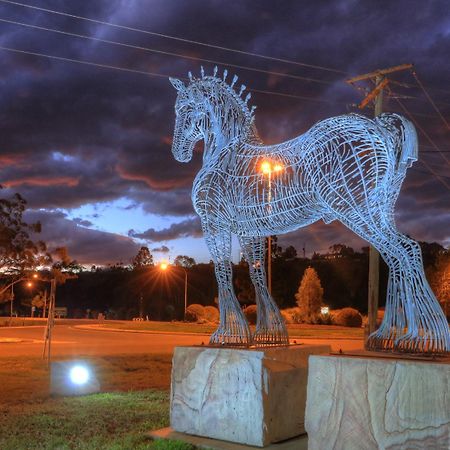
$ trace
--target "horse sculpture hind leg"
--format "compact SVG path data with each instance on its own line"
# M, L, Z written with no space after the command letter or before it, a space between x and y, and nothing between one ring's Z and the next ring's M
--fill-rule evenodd
M231 345L249 345L251 342L251 333L248 324L233 290L232 279L231 250L231 234L223 229L217 230L207 224L202 223L206 242L215 265L215 272L218 285L218 290L220 317L220 323L218 328L213 334L210 339L210 344Z
M266 281L265 264L265 239L260 237L251 238L247 237L240 237L240 244L249 266L250 276L255 288L257 307L257 319L256 330L252 340L255 345L266 345L289 344L288 335L284 321L277 306L268 291Z
M440 353L450 350L450 342L447 322L438 303L431 290L425 278L420 248L416 242L398 232L394 223L386 223L380 227L378 222L372 222L366 210L352 216L352 220L341 217L341 222L372 244L379 251L389 268L388 288L384 318L380 328L369 337L368 348L374 350L392 350L414 352Z

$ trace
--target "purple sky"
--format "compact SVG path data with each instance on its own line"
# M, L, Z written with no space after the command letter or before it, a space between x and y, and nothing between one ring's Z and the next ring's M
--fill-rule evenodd
M166 78L100 68L0 50L2 69L0 75L0 183L4 186L3 197L18 191L29 201L28 221L40 220L43 225L42 237L51 247L66 245L72 257L85 264L127 263L143 243L153 250L156 260L186 253L200 261L210 260L190 200L191 183L200 166L200 153L191 164L176 163L170 151L176 93ZM326 117L354 111L363 94L343 83L346 77L410 61L446 120L450 122L450 18L447 1L398 0L389 2L337 1L214 1L120 0L65 1L23 0L27 4L149 31L309 64L335 68L336 72L273 61L71 18L0 1L0 19L75 33L158 50L223 62L218 69L236 73L252 94L252 103L257 105L256 124L263 139L269 144L292 138ZM395 80L415 86L392 85L392 89L443 154L439 153L420 131L420 159L408 173L397 206L398 228L415 238L450 245L450 132L416 84L410 71L394 76ZM188 70L198 74L201 63L210 74L214 65L40 30L0 21L0 46L185 78ZM307 253L325 252L332 243L345 243L359 249L365 243L337 223L326 225L321 222L278 239L282 247L292 244L300 250L305 242ZM316 82L227 67L227 63L322 81ZM384 110L403 112L395 99L386 98ZM252 89L310 98L306 100L256 92ZM236 260L239 254L238 247L232 252ZM443 177L440 182L430 169Z

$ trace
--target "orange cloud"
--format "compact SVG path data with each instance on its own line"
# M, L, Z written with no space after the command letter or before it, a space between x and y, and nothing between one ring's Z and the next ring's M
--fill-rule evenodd
M79 185L79 178L69 177L61 177L51 178L45 177L38 176L34 177L30 177L19 179L7 181L3 183L7 188L25 185L40 186L47 186L64 185L69 187L73 187Z
M118 164L116 167L117 172L122 179L133 181L140 181L145 183L151 188L157 190L167 190L185 186L186 182L186 179L182 177L172 178L164 180L157 180L148 176L135 173L131 173Z

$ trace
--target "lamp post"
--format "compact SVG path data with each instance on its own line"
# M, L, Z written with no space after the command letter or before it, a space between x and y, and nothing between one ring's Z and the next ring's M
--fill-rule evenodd
M267 176L268 182L268 195L267 193L268 208L269 214L271 210L272 191L271 193L272 185L272 173L278 173L283 170L283 166L278 163L272 163L269 161L263 161L261 165L261 172ZM267 279L268 291L271 296L272 294L272 243L271 234L267 238L268 255L267 256Z
M183 269L185 274L184 285L184 311L183 320L186 320L187 302L188 282L188 274L186 268L182 266L178 266ZM163 262L159 264L160 270L165 271L170 267L168 263L167 262Z

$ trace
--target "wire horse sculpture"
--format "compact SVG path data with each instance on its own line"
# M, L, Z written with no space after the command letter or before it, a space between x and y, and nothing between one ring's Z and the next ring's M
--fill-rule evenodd
M289 343L286 326L278 308L268 291L264 266L266 236L294 231L321 219L326 223L338 220L375 247L389 266L389 279L384 319L378 330L370 335L368 349L417 353L442 353L450 351L450 335L447 321L425 278L420 248L416 242L398 231L394 219L394 206L407 170L418 157L416 130L409 121L396 114L383 114L372 120L357 114L337 116L319 122L302 135L281 144L266 146L259 140L254 121L254 107L248 108L249 93L243 100L244 85L235 92L236 75L230 84L226 83L227 71L219 79L216 67L212 76L206 76L202 67L200 78L194 78L190 72L188 85L177 79L169 79L178 92L175 108L176 119L172 151L176 161L187 162L191 160L195 143L204 140L203 166L195 178L192 191L193 206L200 217L205 239L214 262L219 295L220 325L210 338L210 344L235 345L269 345ZM236 235L248 264L257 299L257 324L253 336L232 287L231 234ZM261 172L261 166L268 158L273 166L278 166L267 184L267 176Z

